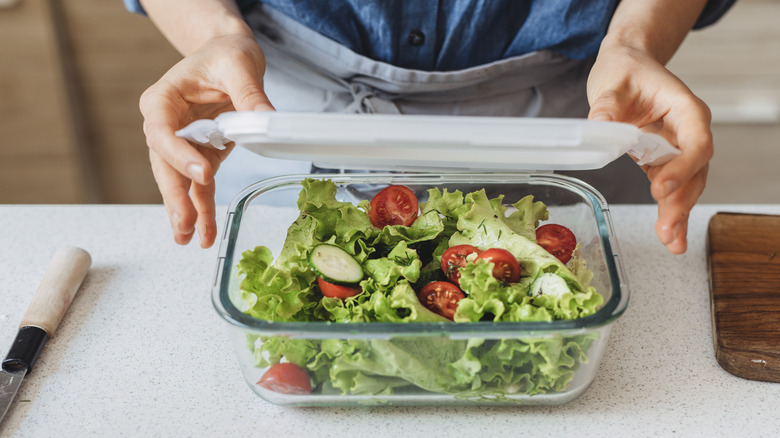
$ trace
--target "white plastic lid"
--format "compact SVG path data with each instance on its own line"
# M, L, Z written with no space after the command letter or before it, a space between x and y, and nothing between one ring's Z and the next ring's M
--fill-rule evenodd
M639 160L638 164L661 165L680 153L660 135L644 133L631 124L574 119L362 114L253 112L225 112L213 120L198 120L177 132L178 136L199 144L222 148L230 142L266 157L310 161L323 168L381 170L501 170L518 171L583 170L600 168L628 152Z

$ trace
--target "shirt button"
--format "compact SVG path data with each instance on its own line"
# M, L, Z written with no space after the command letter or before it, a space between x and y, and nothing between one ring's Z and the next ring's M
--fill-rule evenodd
M425 35L422 31L418 30L413 30L409 33L408 40L409 44L416 46L422 46L425 41Z

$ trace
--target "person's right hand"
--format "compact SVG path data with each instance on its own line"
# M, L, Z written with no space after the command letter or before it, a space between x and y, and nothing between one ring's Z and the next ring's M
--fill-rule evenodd
M144 119L143 127L149 149L152 170L169 217L175 242L187 245L197 229L201 248L212 247L216 237L215 185L214 176L220 164L230 152L232 145L223 151L195 145L175 136L175 131L198 119L212 119L224 111L274 110L263 89L263 77L265 70L265 57L253 37L245 35L229 35L216 37L172 67L162 78L143 93L140 100L140 109Z

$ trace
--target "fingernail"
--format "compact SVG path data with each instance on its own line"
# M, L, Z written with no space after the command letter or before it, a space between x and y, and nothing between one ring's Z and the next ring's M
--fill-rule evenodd
M172 212L172 221L173 227L175 231L180 232L180 220L181 216L178 212L174 212L173 214Z
M172 220L173 224L172 226L174 231L181 234L186 234L188 235L192 233L193 229L194 228L184 229L181 221L181 217L179 213L172 213Z
M681 227L681 223L676 223L672 228L671 232L665 233L662 239L662 244L667 245L671 244L677 240Z
M677 182L673 180L667 180L669 181L664 182L662 188L663 186L663 193L662 197L665 197L670 195L671 194L679 188L679 186Z
M193 163L187 166L187 171L190 178L195 181L199 183L204 183L205 178L204 175L204 169L203 165L197 163Z
M591 120L600 121L612 121L612 118L610 114L606 113L597 113L592 115L588 118Z

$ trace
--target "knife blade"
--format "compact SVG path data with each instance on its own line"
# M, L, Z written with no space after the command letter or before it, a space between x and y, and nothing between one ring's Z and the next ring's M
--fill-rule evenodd
M88 252L80 248L70 246L59 249L55 254L22 319L18 333L3 362L0 371L0 421L1 423L12 403L24 377L31 372L47 340L53 336L89 269L91 264L91 257Z

